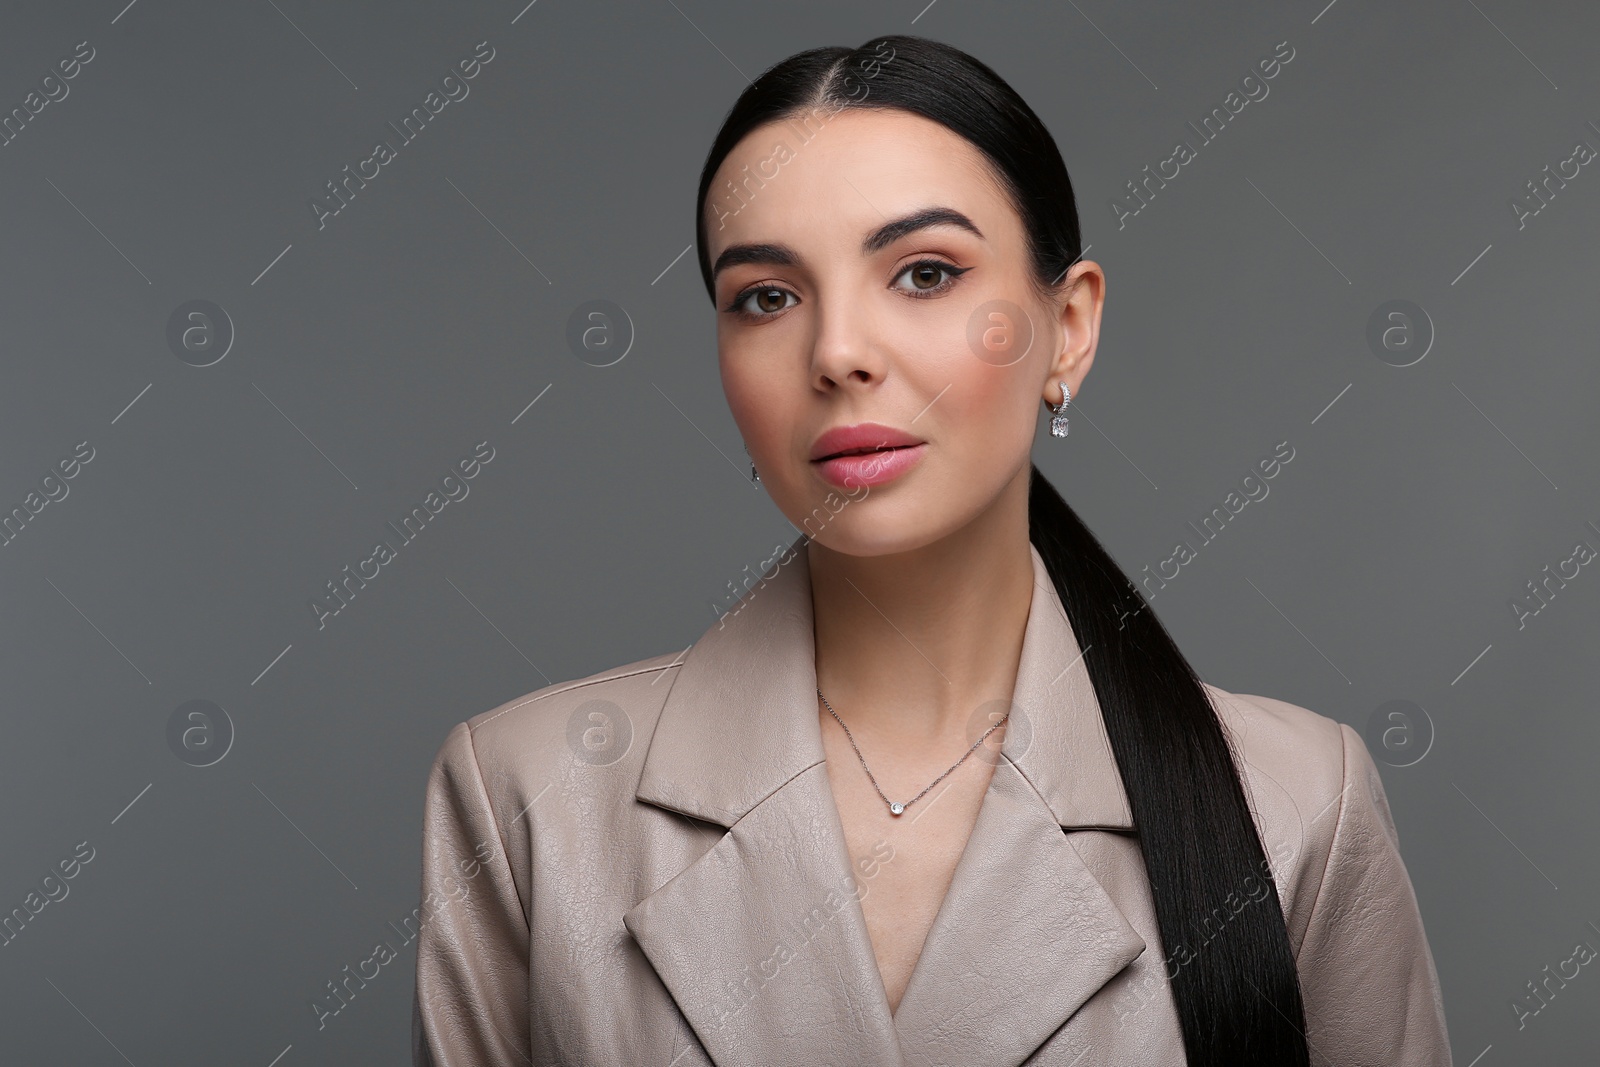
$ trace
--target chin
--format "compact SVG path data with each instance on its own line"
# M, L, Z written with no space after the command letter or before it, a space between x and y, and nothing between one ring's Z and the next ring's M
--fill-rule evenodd
M857 557L887 556L912 551L938 540L960 525L913 504L868 498L845 502L843 508L824 523L820 517L830 515L825 504L812 513L799 516L804 521L794 523L814 541L831 551ZM868 505L876 505L869 512Z

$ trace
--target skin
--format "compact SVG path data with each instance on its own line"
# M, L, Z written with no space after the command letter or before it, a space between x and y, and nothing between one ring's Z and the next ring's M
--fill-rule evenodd
M828 115L803 144L791 122L753 130L720 165L712 193L748 173L772 175L775 144L793 149L774 176L739 202L707 204L708 255L713 266L730 246L777 243L792 251L794 263L738 263L715 277L719 369L726 397L765 490L792 523L815 534L809 547L818 685L846 723L888 798L908 801L952 765L999 716L982 712L1012 696L1033 589L1027 518L1028 478L1041 405L1058 402L1063 379L1076 399L1094 357L1104 299L1104 271L1091 260L1074 263L1057 297L1042 300L1028 281L1030 266L1022 223L981 151L928 118L896 110L845 110ZM852 858L893 853L866 882L861 905L892 1011L897 1008L986 793L1006 727L899 818L889 814L837 721L817 702L830 784ZM869 421L901 429L927 441L921 463L895 481L845 492L823 480L808 457L815 439L828 428ZM1034 343L976 354L968 340L968 322L984 303L998 298L1022 308L1034 327ZM950 223L917 229L868 254L861 242L886 222L931 206L954 208L977 226L982 238ZM929 257L966 272L912 266ZM741 292L744 316L725 310ZM817 530L816 509L836 514Z

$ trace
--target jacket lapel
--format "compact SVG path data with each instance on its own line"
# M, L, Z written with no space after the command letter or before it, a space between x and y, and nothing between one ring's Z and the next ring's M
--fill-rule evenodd
M851 867L821 761L790 781L734 825L705 855L625 915L625 922L715 1063L812 1066L829 1063L900 1067L903 1060L860 907L847 882Z
M1097 991L1145 949L1145 942L1131 927L1021 775L1002 760L981 808L977 822L895 1016L906 1067L939 1064L985 1064L1012 1067L1025 1061Z
M1068 831L1087 828L1132 831L1132 819L1084 660L1043 562L1031 545L1035 585L1004 744L976 822L895 1016L906 1067L962 1063L1015 1067L1036 1052L1096 992L1147 948L1073 845Z
M894 1067L939 1063L1020 1064L1146 946L1062 831L1076 828L1133 829L1080 650L1037 551L1030 547L1036 580L1004 747L977 820L898 1010L891 1015L852 878L852 865L828 781L817 716L809 572L803 535L776 557L756 586L691 648L674 678L650 743L636 793L639 800L728 828L716 845L625 914L624 922L716 1064L846 1062Z

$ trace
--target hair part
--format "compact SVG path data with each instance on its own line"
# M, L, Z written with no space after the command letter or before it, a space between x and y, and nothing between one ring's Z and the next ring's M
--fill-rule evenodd
M1070 177L1049 133L1032 109L989 67L965 52L917 36L893 35L873 39L860 47L826 46L801 51L764 72L735 102L712 144L700 177L696 205L697 256L708 295L715 296L707 242L708 200L716 170L739 143L759 126L784 122L820 111L833 115L846 110L908 112L939 123L973 144L988 161L992 178L1020 218L1028 222L1027 200L1042 193L1063 198L1067 209L1041 212L1026 229L1030 263L1029 280L1036 298L1044 304L1061 297L1067 272L1081 255L1081 238ZM1048 143L1048 154L1021 146ZM931 87L962 85L961 94Z

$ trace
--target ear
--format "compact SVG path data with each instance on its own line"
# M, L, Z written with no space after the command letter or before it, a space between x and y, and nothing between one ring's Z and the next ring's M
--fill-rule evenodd
M1047 405L1061 402L1060 382L1065 381L1074 397L1078 396L1082 382L1091 367L1097 347L1105 294L1105 274L1095 261L1079 260L1070 269L1061 289L1062 294L1057 303L1057 328L1061 340L1059 349L1052 357L1048 378L1043 385L1042 396Z

